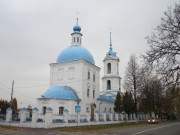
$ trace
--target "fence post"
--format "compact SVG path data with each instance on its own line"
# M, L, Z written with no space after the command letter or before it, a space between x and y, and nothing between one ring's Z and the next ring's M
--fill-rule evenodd
M95 113L95 120L98 121L99 121L99 112L97 110Z
M45 121L45 128L51 128L52 127L53 117L53 109L51 107L47 107L49 108L46 108Z
M90 112L91 111L87 110L86 109L87 121L90 122Z
M106 121L106 112L103 112L103 120Z
M6 108L6 122L12 121L12 108L10 106L7 110Z
M109 115L110 121L113 121L113 114L111 112Z
M116 113L115 116L115 120L118 121L119 119L119 114Z
M63 111L64 117L64 122L67 123L68 123L68 117L69 119L68 112L69 112L68 109L65 108Z
M26 108L22 108L20 111L20 123L24 123L22 122L26 121L27 115L27 109Z
M31 127L35 128L36 126L38 115L38 109L36 107L32 109L32 116Z

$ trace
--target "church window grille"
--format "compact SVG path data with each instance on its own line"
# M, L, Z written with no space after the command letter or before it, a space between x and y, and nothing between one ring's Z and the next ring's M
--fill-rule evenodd
M109 79L107 82L107 90L111 90L111 81Z
M87 89L87 97L89 97L89 89Z
M108 63L107 66L107 74L111 74L111 63Z
M59 115L63 115L63 113L64 107L59 107Z

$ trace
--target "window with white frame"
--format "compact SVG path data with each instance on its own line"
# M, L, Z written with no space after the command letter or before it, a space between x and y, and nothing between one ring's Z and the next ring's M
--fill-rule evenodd
M88 71L88 78L86 79L90 80L90 71Z
M107 82L107 90L111 90L111 81L109 79Z
M111 74L111 63L108 63L107 66L107 74Z
M95 81L95 72L93 75L93 81Z
M59 107L59 115L63 115L63 113L64 107Z

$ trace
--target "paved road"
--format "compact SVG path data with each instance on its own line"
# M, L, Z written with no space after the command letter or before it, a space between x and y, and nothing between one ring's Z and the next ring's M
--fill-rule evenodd
M134 127L114 129L101 131L95 132L82 132L84 133L77 132L73 133L63 132L56 132L55 130L51 129L28 129L26 128L21 131L0 131L0 135L180 135L180 122L170 122L172 123L155 124L139 126Z

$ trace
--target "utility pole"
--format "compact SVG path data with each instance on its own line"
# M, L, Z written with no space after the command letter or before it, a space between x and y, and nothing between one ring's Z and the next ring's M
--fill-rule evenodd
M11 103L13 99L13 91L14 83L14 79L12 83L12 84L11 97Z
M16 114L16 108L14 103L13 100L14 87L14 79L12 83L11 98L11 105L10 105L13 110L13 111L15 115L15 117L17 117Z

